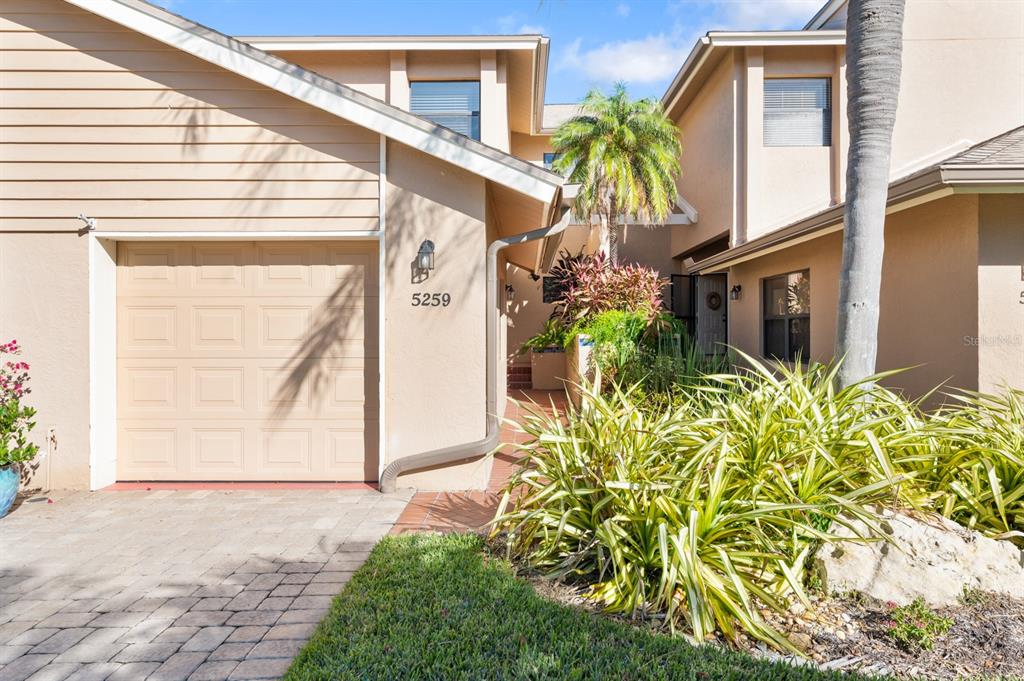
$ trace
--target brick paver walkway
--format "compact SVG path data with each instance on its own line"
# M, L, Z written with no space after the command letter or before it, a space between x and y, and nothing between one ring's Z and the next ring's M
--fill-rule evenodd
M224 490L74 493L54 496L54 503L25 503L0 522L0 681L131 680L210 680L279 678L354 570L361 565L378 539L387 533L408 502L407 495L384 496L375 491L315 490Z
M410 532L441 532L482 531L493 518L505 486L514 469L519 456L507 445L495 455L489 485L487 491L457 492L424 492L416 493L391 530L392 535ZM552 404L560 410L564 408L567 398L563 391L518 390L509 393L509 397L521 403L533 403L549 411ZM501 433L501 442L507 444L521 442L524 435L505 425ZM506 418L513 421L518 419L521 413L517 405L509 400L506 410Z

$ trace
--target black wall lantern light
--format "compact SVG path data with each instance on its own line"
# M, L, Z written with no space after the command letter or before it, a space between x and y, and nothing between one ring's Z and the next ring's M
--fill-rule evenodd
M417 269L423 272L427 272L433 270L435 266L435 248L434 243L430 240L424 240L420 246L417 254L416 263Z
M730 290L730 299L734 301L739 300L741 296L742 286L740 285L734 285Z
M514 287L510 284L506 284L505 287L506 298L508 302L514 302L516 297L516 291Z

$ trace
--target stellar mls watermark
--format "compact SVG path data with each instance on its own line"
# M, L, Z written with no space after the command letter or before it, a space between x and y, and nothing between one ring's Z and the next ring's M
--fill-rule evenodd
M977 336L966 335L962 338L964 346L985 347L1019 347L1024 345L1024 337L1020 334L1000 334L984 335Z

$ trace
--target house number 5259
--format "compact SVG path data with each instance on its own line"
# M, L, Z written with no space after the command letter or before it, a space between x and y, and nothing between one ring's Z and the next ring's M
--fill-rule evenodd
M446 307L450 305L451 301L451 295L447 292L443 293L412 293L412 306L417 307Z

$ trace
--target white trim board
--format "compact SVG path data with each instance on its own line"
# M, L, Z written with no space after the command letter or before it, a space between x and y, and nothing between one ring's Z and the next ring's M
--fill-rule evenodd
M294 240L357 240L376 243L379 257L378 275L379 335L378 341L379 403L378 478L385 462L384 422L385 416L384 368L385 270L383 231L363 232L307 232L265 233L248 231L214 232L105 232L95 231L88 234L89 279L88 284L89 318L89 442L90 490L97 490L117 482L118 421L117 414L117 264L116 241L177 241L218 240L253 241ZM267 238L264 234L282 234ZM385 148L382 143L382 162ZM385 216L381 212L381 225Z
M97 231L92 233L93 236L117 241L195 241L228 240L265 241L278 240L375 240L383 237L383 232L379 230L367 231L268 231L234 230L232 231ZM383 223L383 214L380 221Z
M117 441L116 316L116 244L90 233L88 242L89 264L89 425L89 482L90 490L96 490L116 482Z
M304 69L249 45L220 34L151 5L135 0L65 0L74 5L263 85L426 153L451 163L535 199L549 204L557 197L562 178L507 154L446 130L425 120Z
M378 481L382 475L387 459L386 414L386 361L387 357L386 334L386 263L385 250L386 238L385 233L387 214L387 138L381 134L380 140L379 173L379 226L378 249L378 359L377 363L378 371Z
M532 50L537 48L542 38L536 34L522 36L339 36L309 37L287 36L239 36L239 40L269 51L365 51L388 50L442 50L446 51L509 50Z

